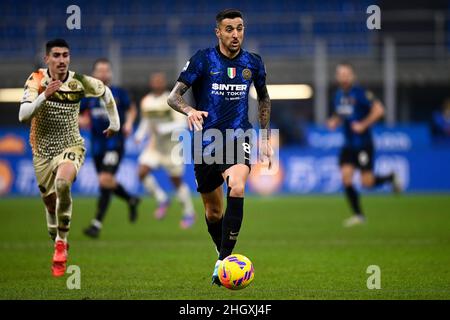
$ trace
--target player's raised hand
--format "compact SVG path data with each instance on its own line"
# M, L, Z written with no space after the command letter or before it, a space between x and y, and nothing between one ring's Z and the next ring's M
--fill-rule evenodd
M193 109L187 114L188 118L188 122L189 130L193 131L191 130L199 131L203 129L203 117L208 117L208 112L195 110L196 109Z
M353 122L351 125L352 130L356 133L358 134L363 133L367 129L366 127L363 123L359 122Z
M107 138L109 138L116 134L118 131L111 129L113 128L108 127L108 128L103 131L103 132Z
M61 86L62 86L62 82L59 80L52 80L48 85L45 91L45 97L48 98L52 95L57 91L58 91Z
M328 118L327 125L328 129L332 131L336 130L336 128L337 128L339 124L339 120L337 118L333 117L329 119Z

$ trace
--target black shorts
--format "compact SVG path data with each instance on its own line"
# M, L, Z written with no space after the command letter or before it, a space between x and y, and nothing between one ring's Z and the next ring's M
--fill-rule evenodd
M106 172L110 173L114 175L118 169L124 153L123 149L118 149L114 150L108 150L101 154L94 156L94 160L97 173Z
M194 165L194 169L197 186L197 191L201 193L210 193L223 184L224 180L222 174L225 171L229 168L237 164L244 164L248 166L251 171L251 151L252 145L247 138L244 143L239 143L235 139L234 148L234 154L227 156L225 151L223 151L223 161L220 163L214 163L210 164L204 163Z
M363 171L372 171L374 167L374 151L373 147L366 147L359 149L355 149L343 147L341 151L339 158L339 165L342 166L346 164L350 164Z

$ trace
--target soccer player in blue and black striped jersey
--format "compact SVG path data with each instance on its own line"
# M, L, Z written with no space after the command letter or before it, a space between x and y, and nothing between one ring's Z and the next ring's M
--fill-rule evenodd
M98 175L100 190L95 217L92 221L90 226L83 231L89 237L96 238L99 236L109 203L113 194L126 201L129 208L129 218L132 223L137 219L137 206L139 202L138 198L130 194L117 180L115 176L125 151L125 139L132 131L132 127L137 114L136 108L130 100L128 93L122 88L115 86L111 86L112 94L116 102L122 130L112 137L108 138L101 134L106 124L105 113L99 99L95 98L85 98L81 101L80 112L80 126L85 127L91 126L91 146L96 170ZM112 81L112 75L111 64L109 60L104 58L100 58L94 62L92 75L106 84L110 85Z
M365 217L361 208L358 192L353 185L353 176L355 169L361 170L361 182L363 187L368 188L373 188L386 183L391 183L394 191L399 192L401 187L394 173L386 176L374 175L374 146L372 137L371 128L384 114L384 108L381 102L375 98L373 94L355 83L355 76L353 68L349 63L340 63L336 69L336 79L339 86L334 99L334 111L332 116L328 121L328 126L331 130L335 130L341 123L343 125L344 137L344 143L339 158L339 163L346 196L351 206L353 212L353 216L345 221L344 225L349 227L355 225L365 223Z
M259 55L245 51L241 48L244 37L244 20L241 12L234 9L227 9L217 14L215 31L218 39L218 46L198 51L187 63L169 97L168 102L171 107L187 116L189 128L195 131L194 136L200 132L204 138L201 147L203 154L208 154L207 148L211 143L204 137L209 129L223 134L223 147L214 149L211 154L221 154L221 160L211 163L207 161L195 162L194 170L197 183L197 190L201 195L205 209L207 227L219 254L213 273L212 282L219 285L218 268L221 261L233 252L240 230L243 217L245 185L250 171L250 156L252 145L248 139L241 143L238 135L230 137L226 135L226 129L245 130L252 128L248 118L248 101L250 86L254 84L258 96L260 129L265 129L259 154L261 160L268 159L270 167L272 152L268 134L271 104L266 85L266 74L263 62ZM183 95L191 86L196 103L195 109L184 100ZM228 187L225 214L223 210L223 182ZM198 147L194 140L194 154ZM228 151L231 144L234 152Z

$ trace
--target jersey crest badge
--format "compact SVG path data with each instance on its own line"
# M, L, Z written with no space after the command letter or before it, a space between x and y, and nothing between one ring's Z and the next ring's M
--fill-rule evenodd
M76 90L78 86L77 87L77 82L74 80L73 80L68 83L68 87L72 90Z
M250 80L252 76L252 74L251 70L246 68L246 70L245 68L242 72L242 75L245 80Z
M235 78L236 74L236 68L227 68L227 74L230 79L231 79Z

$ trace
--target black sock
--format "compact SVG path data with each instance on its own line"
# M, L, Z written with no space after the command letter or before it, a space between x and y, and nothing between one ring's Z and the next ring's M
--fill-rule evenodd
M121 184L117 183L117 185L115 189L113 190L114 192L114 194L128 202L132 197L124 188Z
M375 179L374 186L379 186L388 182L392 183L394 178L394 174L391 173L391 174L384 176L375 176Z
M355 188L352 186L346 186L345 189L346 196L350 204L354 214L361 215L363 214L361 210L359 198L359 195Z
M209 234L210 234L212 239L215 244L218 251L220 251L221 244L222 240L222 229L223 217L221 217L219 221L213 222L208 221L205 214L205 218L208 229Z
M98 199L97 206L97 210L96 219L100 222L102 222L104 218L111 199L112 191L111 189L101 188L100 189L100 195Z
M244 198L242 198L227 196L227 206L225 214L223 219L222 236L222 241L220 249L219 259L222 260L232 253L235 246L242 222L243 218L243 210Z

